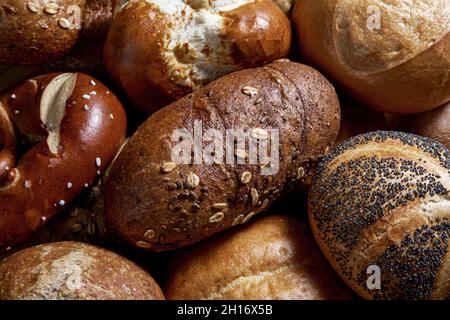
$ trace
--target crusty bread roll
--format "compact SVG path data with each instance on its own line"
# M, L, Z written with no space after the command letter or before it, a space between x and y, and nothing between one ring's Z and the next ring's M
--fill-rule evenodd
M0 64L14 65L17 64L44 64L60 58L68 53L78 39L80 33L82 17L85 4L85 0L54 0L50 1L42 0L3 0L0 9Z
M149 274L132 262L112 252L79 242L58 242L56 243L46 244L26 249L4 259L0 264L0 299L7 300L39 300L43 299L62 300L68 299L83 300L160 300L164 298L160 288Z
M341 84L343 88L361 102L384 112L400 114L409 114L427 111L442 105L450 100L450 4L448 0L316 0L297 0L292 17L296 28L300 51L304 58Z
M396 128L398 130L413 133L431 138L445 145L450 149L450 103L433 110L419 114L402 117L397 119Z
M306 225L292 218L281 215L273 215L261 217L244 226L188 248L175 254L172 258L167 276L167 283L164 291L167 299L248 299L252 300L269 299L310 300L335 299L348 299L352 298L352 293L339 278L320 253Z
M268 208L290 184L299 183L309 175L310 167L325 151L333 146L339 129L340 113L339 103L335 91L329 82L314 69L300 64L283 60L259 68L242 70L226 76L206 86L162 109L150 117L130 139L112 167L105 194L107 219L125 240L135 246L154 251L168 250L194 243L231 226L248 221L254 215ZM200 121L205 135L213 128L225 142L228 129L242 130L241 140L245 146L235 143L233 149L215 148L216 157L208 160L204 156L211 142L203 141L199 146L202 153L196 165L193 158L173 160L172 153L183 142L190 146ZM274 148L268 160L264 157L250 164L250 142L265 141ZM174 132L181 129L192 136L178 140ZM278 130L279 140L271 129ZM273 141L279 141L278 147Z
M440 144L423 137L401 133L380 131L358 136L347 141L338 147L321 162L309 196L309 217L314 235L320 247L328 260L347 283L364 298L383 299L450 299L450 151ZM380 280L380 288L376 288L378 275Z
M346 140L357 135L370 132L387 129L387 123L384 114L361 105L345 98L341 100L341 121L339 134L336 141L336 145L341 143Z
M289 20L271 0L170 0L124 0L117 2L115 10L116 14L105 45L105 64L111 75L121 86L128 95L135 106L144 112L151 112L224 75L236 70L258 66L274 61L287 55L291 42L291 29Z

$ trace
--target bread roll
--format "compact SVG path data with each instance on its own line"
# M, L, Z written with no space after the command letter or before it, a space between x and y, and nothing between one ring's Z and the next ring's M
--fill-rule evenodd
M321 162L309 196L309 216L314 236L327 259L346 282L361 296L368 299L450 299L450 255L449 250L450 228L450 151L440 144L423 137L401 133L380 131L358 136L347 141L338 147Z
M365 107L350 100L342 99L341 102L341 121L339 134L335 144L337 145L350 138L360 134L381 130L387 130L387 123L384 114L374 110Z
M0 9L0 64L14 65L19 64L44 64L60 58L68 53L78 39L80 33L82 17L85 4L85 0L54 0L50 1L42 0L3 0Z
M431 138L445 145L450 149L450 102L442 107L423 113L403 117L398 119L397 130L413 133Z
M105 64L111 75L129 96L134 105L144 112L151 112L230 72L245 68L256 67L286 56L291 45L291 29L289 20L271 0L214 0L210 1L200 0L123 0L116 3L116 14L105 45Z
M130 300L160 300L164 298L160 288L149 274L132 262L112 252L79 242L58 242L56 243L46 244L26 249L4 259L0 264L0 299L5 300Z
M350 299L352 295L351 290L344 285L323 257L316 245L306 225L292 218L281 215L274 215L261 217L246 225L203 242L179 252L172 257L167 278L167 284L164 291L168 299L247 299L251 300L270 299L308 300L337 299Z
M309 175L310 167L326 150L332 147L337 136L340 118L339 102L333 88L328 81L315 70L307 66L283 60L259 68L242 70L226 76L167 106L150 117L130 139L112 167L105 194L107 219L123 238L133 245L152 251L168 250L191 244L208 237L217 232L246 221L256 214L268 208L290 184L299 183ZM269 155L250 162L250 145L254 145L256 141L264 141L273 148ZM224 144L212 150L210 141L195 142L196 132L203 132L206 137L213 128ZM246 145L235 144L230 134L233 149L225 149L229 129L242 130L242 135L233 137ZM188 146L187 159L178 159L176 149L182 145ZM173 135L180 130L187 133L186 137ZM203 152L190 157L195 145L196 150ZM216 155L208 159L208 150Z
M362 103L369 105L383 112L399 114L409 114L427 111L442 105L450 100L450 4L449 0L319 0L315 1L305 0L298 0L292 16L297 32L300 51L304 58L339 83L345 90Z

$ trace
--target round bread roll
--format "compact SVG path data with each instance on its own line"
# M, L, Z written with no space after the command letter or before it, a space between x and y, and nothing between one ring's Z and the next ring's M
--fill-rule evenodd
M105 64L111 75L122 87L136 107L143 112L152 112L163 106L224 75L236 70L258 66L286 56L291 45L291 28L289 20L271 0L170 0L124 0L118 2L115 9L116 15L106 41L104 55Z
M242 70L223 77L162 109L149 118L130 139L112 167L105 191L106 218L123 239L133 245L151 251L165 251L194 243L225 229L247 221L260 212L265 210L292 184L300 185L310 173L311 165L333 146L339 129L340 111L338 99L332 85L315 70L304 65L283 60L259 68ZM256 159L250 145L264 152ZM271 150L261 148L264 142Z
M442 107L423 113L407 116L400 118L397 127L398 130L412 133L431 138L445 145L450 149L450 102Z
M83 12L86 0L3 0L0 6L0 64L10 65L23 64L43 64L54 61L68 53L78 39L80 31Z
M0 264L0 299L5 300L138 300L164 300L162 291L150 275L132 262L110 251L78 242L56 242L58 243L45 244L26 249L4 259Z
M355 137L340 145L320 163L309 197L309 216L314 236L327 259L346 282L361 296L368 299L450 299L450 254L449 250L450 228L450 151L440 144L423 137L403 133L379 131Z
M336 81L350 94L362 103L373 107L383 112L398 114L409 114L427 111L443 105L450 100L450 32L450 1L446 0L323 0L312 1L308 0L297 0L292 17L296 27L300 51L304 58Z
M188 248L174 255L171 261L165 288L166 299L244 299L249 300L272 299L306 300L339 299L348 299L352 298L352 292L339 278L320 253L307 226L293 218L281 215L260 217L251 223L234 230Z
M341 104L341 121L339 134L335 144L337 145L350 138L360 134L381 130L387 130L387 123L384 114L358 104L349 100L344 100Z

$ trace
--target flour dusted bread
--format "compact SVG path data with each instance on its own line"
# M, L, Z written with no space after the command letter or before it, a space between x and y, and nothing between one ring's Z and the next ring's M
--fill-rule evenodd
M105 64L111 75L126 92L135 106L144 112L153 112L163 106L228 73L245 68L256 67L286 56L289 50L291 41L291 29L289 20L272 0L170 0L126 0L116 2L114 19L105 46Z
M176 254L172 258L165 288L165 293L168 299L284 299L293 300L350 299L352 295L351 290L345 286L327 263L317 247L306 225L292 218L282 215L271 215L261 217L250 223L230 232L221 234L214 238L200 243Z
M62 300L66 299L75 300L160 300L164 298L160 288L149 274L132 262L112 252L79 242L56 242L26 249L4 259L0 264L0 300Z
M314 236L327 259L346 282L363 298L384 299L450 299L450 291L450 151L442 145L429 139L409 134L380 131L358 136L347 141L339 146L321 162L309 196L309 216ZM380 271L381 289L368 289L367 282L369 276L366 272L369 266L378 266Z
M450 2L446 0L356 0L298 0L292 16L297 32L300 52L307 61L324 72L339 83L346 91L363 103L371 106L383 112L406 114L422 112L433 109L450 101L450 79L448 75L450 71Z
M302 183L311 172L311 165L332 147L337 136L340 118L339 102L331 84L313 68L283 60L259 68L242 70L219 79L162 109L150 117L129 140L113 165L107 184L105 198L107 219L123 238L133 245L147 250L160 251L173 249L191 244L238 224L247 222L256 214L267 209L285 190L289 185ZM214 128L223 139L228 129L240 129L245 134L239 138L247 145L231 147L231 162L219 157L208 163L202 158L199 164L193 164L194 158L184 163L172 157L172 151L181 141L172 138L175 130L183 129L194 135L195 122L202 122L203 132ZM254 165L248 161L250 141L265 140L277 153L273 156L260 158ZM204 151L211 142L203 141L198 146ZM278 129L279 139L273 135L272 129ZM273 139L279 141L279 145L272 144ZM217 148L216 155L225 149ZM187 136L185 142L192 147Z

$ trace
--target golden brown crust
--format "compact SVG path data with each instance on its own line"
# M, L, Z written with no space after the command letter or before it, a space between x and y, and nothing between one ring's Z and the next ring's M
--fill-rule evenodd
M81 23L85 0L55 0L50 2L42 0L4 0L0 6L0 64L10 65L23 64L31 65L47 63L58 59L67 54L78 39L81 27Z
M396 129L398 130L412 133L431 138L445 145L450 149L450 102L444 106L438 108L427 112L403 117L399 119L396 125Z
M284 60L259 68L239 71L213 82L152 115L138 130L124 148L113 167L106 188L106 208L107 218L122 237L130 243L154 251L167 250L191 244L248 219L255 214L264 210L282 193L284 188L298 180L303 180L309 173L308 163L316 161L326 150L332 147L338 132L340 117L339 103L333 88L325 78L312 68ZM278 129L280 137L280 163L278 172L272 176L261 176L261 163L255 165L245 164L241 165L223 164L180 165L165 169L166 164L172 162L171 151L175 144L170 138L174 130L182 128L192 130L196 120L202 120L204 129L217 129L225 136L225 129ZM188 177L198 177L196 184L189 183ZM254 94L244 93L246 87L253 90ZM202 149L210 143L203 141Z
M163 300L164 297L159 287L150 275L132 262L112 252L89 245L77 242L59 242L41 245L26 249L4 259L0 264L0 299L13 300L56 300L68 299L83 300Z
M164 291L168 299L248 299L252 300L267 299L310 300L335 299L351 299L352 293L340 280L320 253L306 225L292 218L281 215L270 215L256 219L250 223L237 229L191 247L177 253L172 257Z
M310 193L308 210L313 233L324 255L346 282L363 298L386 299L449 299L449 283L438 279L448 279L450 227L450 151L442 145L422 137L401 133L381 131L358 136L347 141L339 146L321 162ZM365 270L372 265L379 266L381 274L381 290L369 290L366 284L368 277Z
M153 0L133 0L123 5L115 17L105 45L105 64L112 77L119 83L136 107L143 112L152 112L221 76L242 68L259 66L287 55L291 41L291 30L289 21L276 5L268 0L252 0L212 2L200 2L205 8L198 8L192 4L177 0L172 3Z
M12 151L13 157L8 165L0 168L0 211L5 213L0 218L0 251L24 241L29 235L47 222L52 216L61 211L83 190L105 171L124 140L126 128L126 117L121 103L102 83L90 76L80 73L75 74L50 74L31 79L1 97L0 109L14 125L17 133L36 144L17 160L19 144L2 146L3 150Z
M361 1L343 0L322 0L316 1L298 0L293 13L293 21L296 26L301 54L311 63L317 66L335 80L356 99L383 112L409 114L427 111L442 105L450 100L450 88L448 75L450 68L450 8L450 4L447 0L407 1L397 1L365 0ZM380 13L381 27L377 26L377 14Z

